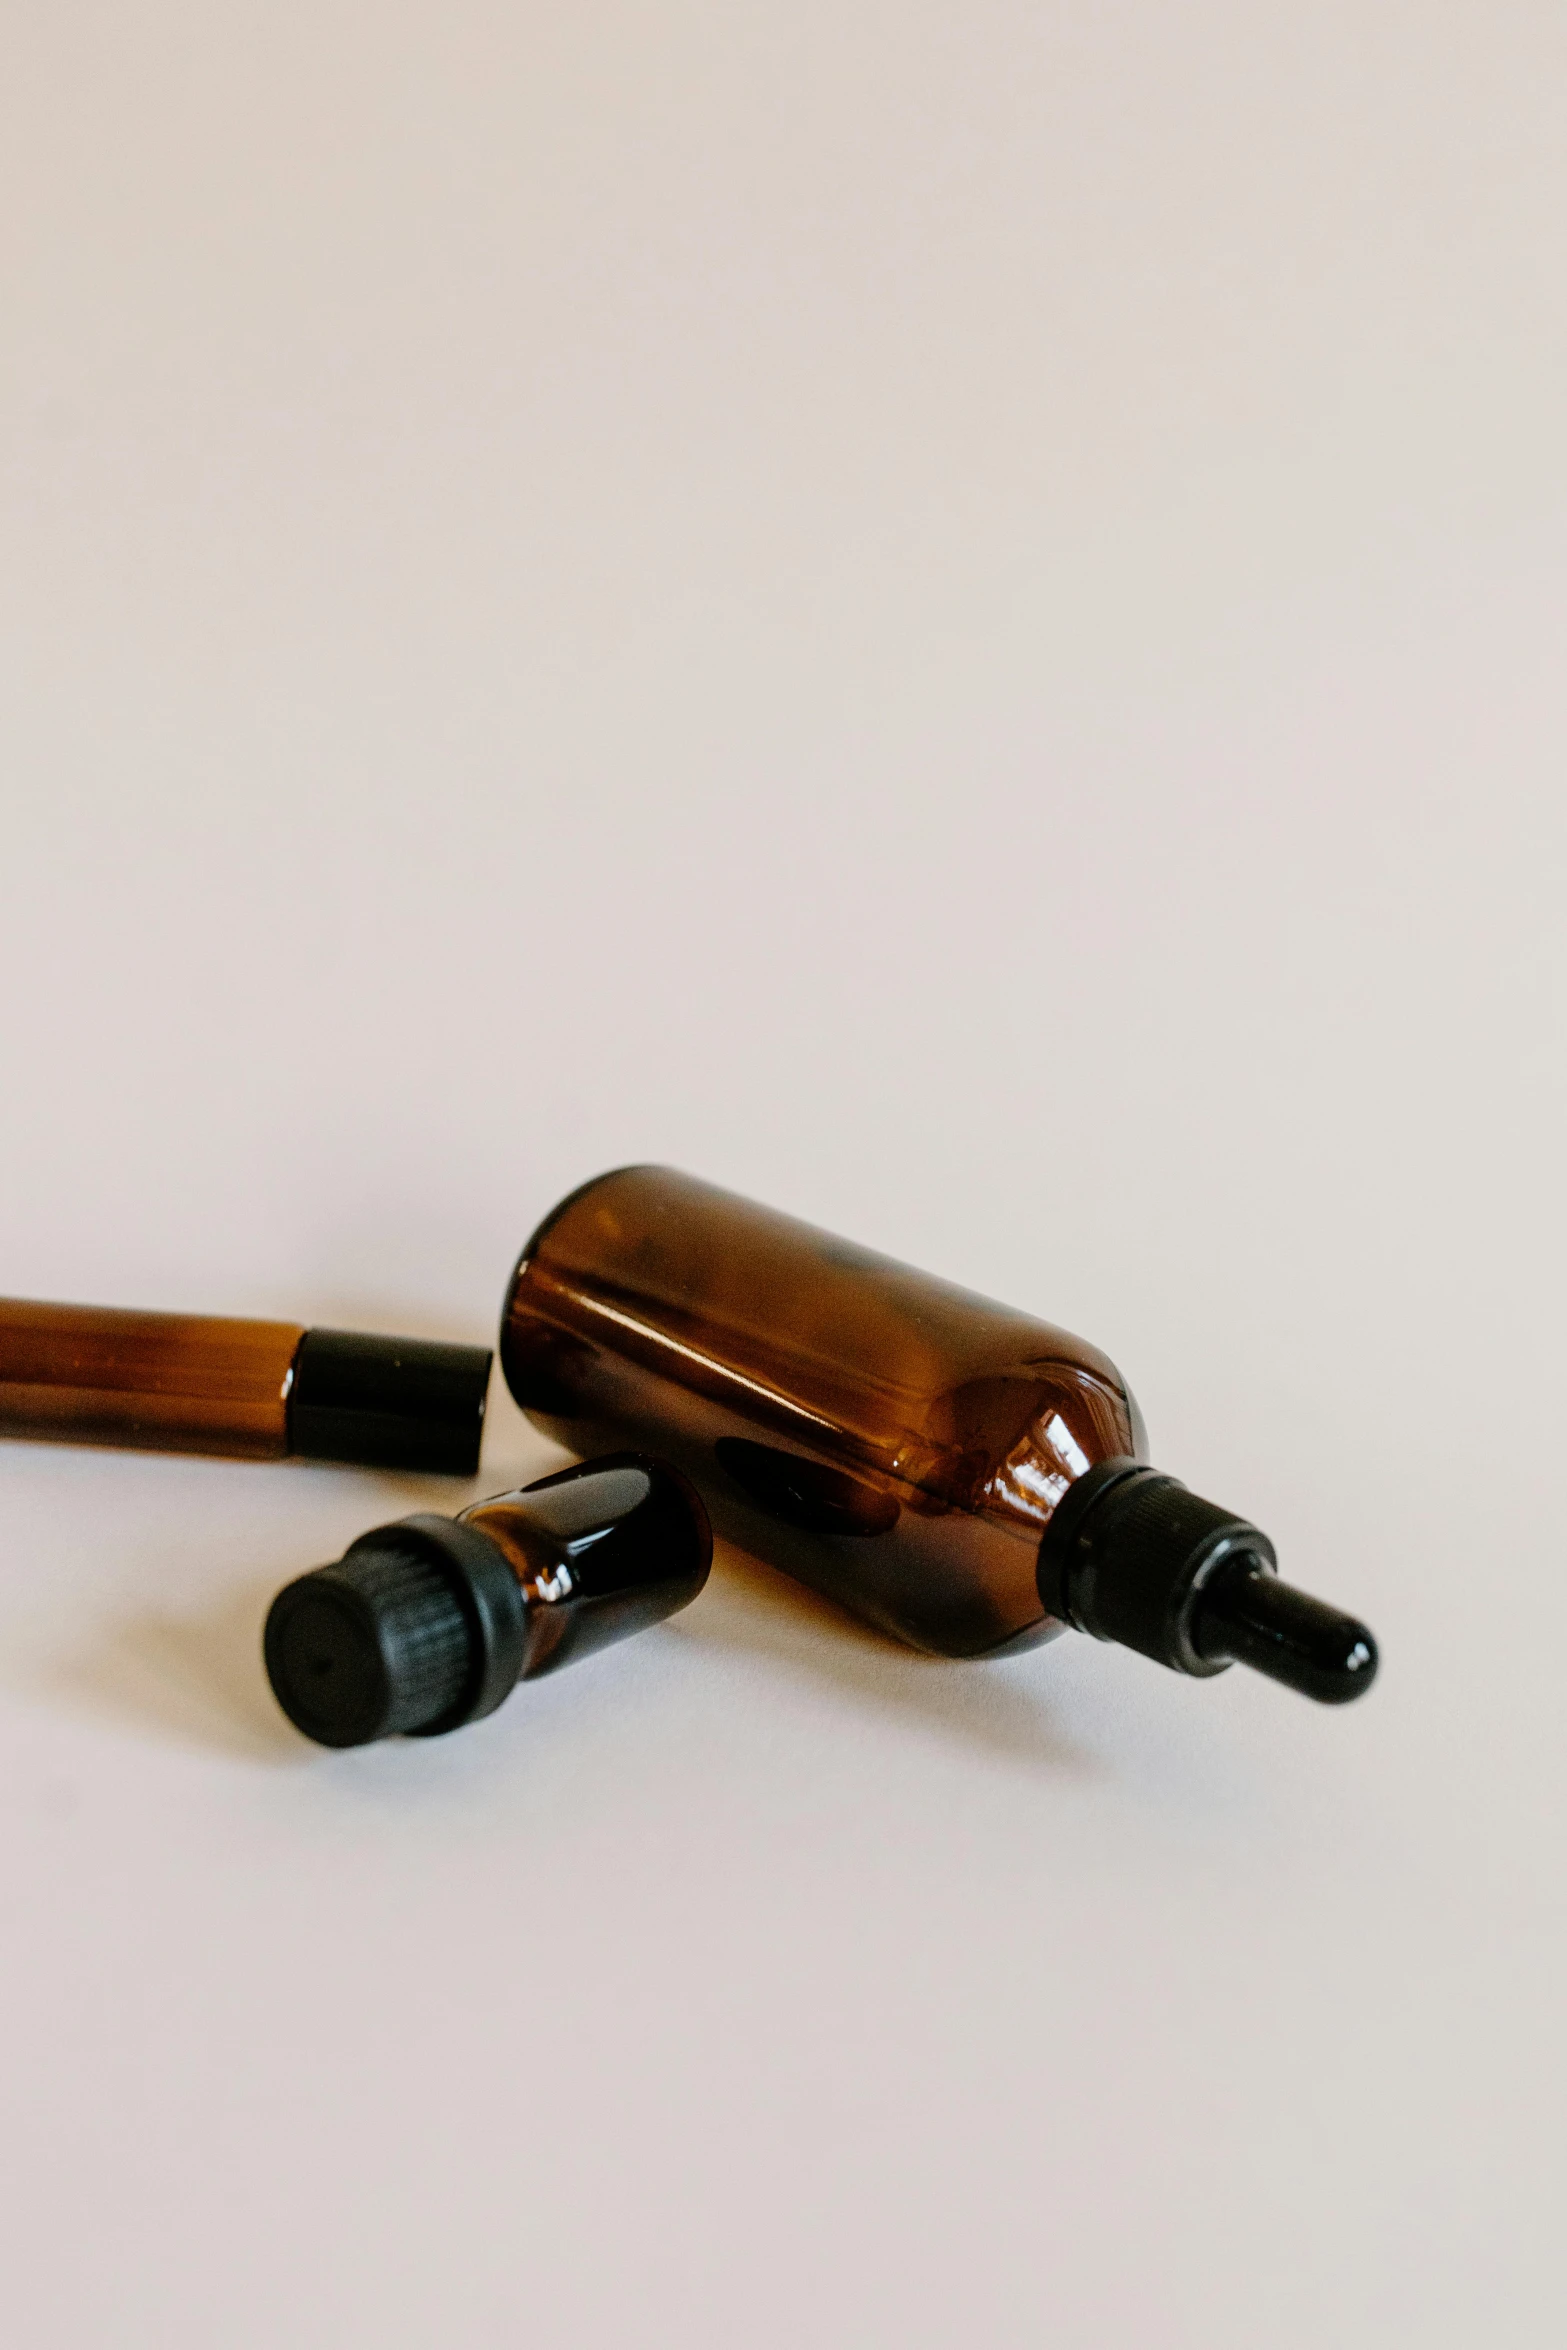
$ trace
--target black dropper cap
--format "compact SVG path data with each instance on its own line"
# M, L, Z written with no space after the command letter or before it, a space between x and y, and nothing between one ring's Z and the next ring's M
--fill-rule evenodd
M1377 1648L1369 1629L1345 1613L1278 1580L1274 1546L1256 1526L1189 1492L1177 1479L1127 1459L1104 1462L1076 1482L1058 1508L1041 1546L1038 1588L1049 1612L1104 1640L1118 1641L1180 1672L1205 1678L1237 1660L1322 1703L1344 1703L1368 1690L1377 1670Z
M288 1450L301 1457L378 1467L469 1476L477 1471L492 1353L479 1347L315 1328L306 1332L295 1355L288 1404Z

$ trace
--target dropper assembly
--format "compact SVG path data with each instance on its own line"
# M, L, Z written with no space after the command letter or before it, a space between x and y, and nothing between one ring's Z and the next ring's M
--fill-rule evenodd
M1279 1579L1273 1543L1255 1525L1192 1493L1175 1478L1126 1458L1105 1461L1079 1480L1059 1507L1040 1548L1040 1598L1053 1615L1100 1639L1120 1643L1189 1676L1208 1677L1237 1661L1321 1703L1342 1704L1364 1693L1374 1681L1378 1659L1374 1637L1360 1621Z

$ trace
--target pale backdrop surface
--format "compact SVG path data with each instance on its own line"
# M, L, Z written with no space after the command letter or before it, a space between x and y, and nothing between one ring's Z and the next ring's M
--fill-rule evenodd
M1554 5L800 0L733 5L13 0L0 56L0 1291L487 1336L519 1242L556 1195L604 1165L663 1157L1085 1331L1128 1369L1163 1464L1268 1526L1298 1579L1363 1609L1385 1642L1383 1686L1339 1716L1237 1674L1203 1687L1082 1641L986 1669L921 1663L733 1558L685 1617L447 1741L324 1755L285 1727L259 1676L257 1630L272 1590L384 1517L465 1499L432 1482L11 1447L0 1450L0 2331L29 2350L511 2350L1368 2350L1559 2344L1562 1893L1561 1055L1567 543L1567 30ZM498 1399L477 1493L556 1459Z

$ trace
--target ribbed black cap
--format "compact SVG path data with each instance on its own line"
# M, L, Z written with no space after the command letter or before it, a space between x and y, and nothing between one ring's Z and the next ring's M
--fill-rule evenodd
M295 1357L288 1409L289 1449L302 1457L363 1465L469 1476L477 1471L492 1353L484 1348L316 1328L306 1332Z
M304 1734L327 1746L348 1747L395 1735L431 1735L453 1729L494 1709L515 1685L523 1654L525 1610L517 1575L494 1543L476 1529L423 1514L377 1530L356 1541L340 1561L299 1578L280 1592L267 1616L263 1649L269 1681L285 1713Z

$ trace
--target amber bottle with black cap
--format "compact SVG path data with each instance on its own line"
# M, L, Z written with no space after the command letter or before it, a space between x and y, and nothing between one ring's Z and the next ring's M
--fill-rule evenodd
M305 1458L471 1477L477 1468L492 1355L488 1349L269 1321L187 1315L0 1299L0 1436L259 1459Z
M636 1453L595 1460L475 1505L454 1518L419 1513L361 1536L338 1562L295 1579L274 1600L264 1633L265 1664L275 1695L294 1725L321 1745L346 1748L394 1735L430 1736L454 1730L495 1711L514 1687L651 1626L685 1606L705 1585L713 1548L708 1518L696 1489L669 1464Z
M1343 1702L1371 1685L1377 1650L1363 1624L1279 1580L1272 1543L1256 1526L1148 1465L1141 1418L1124 1377L1101 1351L1066 1332L668 1168L632 1167L601 1176L560 1202L530 1239L511 1282L500 1331L503 1370L516 1401L538 1426L579 1452L605 1440L657 1447L700 1484L720 1530L905 1642L947 1656L988 1656L1032 1645L1073 1626L1201 1678L1239 1660L1320 1701Z

